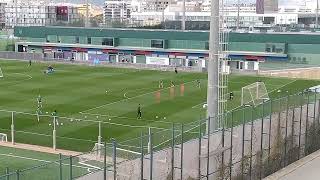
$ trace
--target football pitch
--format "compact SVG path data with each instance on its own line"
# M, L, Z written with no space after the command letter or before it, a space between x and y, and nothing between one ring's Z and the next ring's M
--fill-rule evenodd
M11 111L24 112L14 114L16 142L46 146L52 146L52 134L53 124L52 117L40 117L39 122L35 114L38 106L37 97L41 95L43 103L42 115L49 115L56 110L58 115L57 132L57 148L79 151L88 151L93 147L98 135L98 122L102 121L102 137L104 141L108 141L112 138L121 141L130 139L139 136L141 131L146 132L149 127L161 130L169 128L175 123L191 123L205 117L206 109L202 108L206 101L207 74L203 73L171 72L86 66L82 65L52 64L55 70L54 74L45 74L44 72L50 64L46 63L34 63L29 67L28 62L0 60L0 66L4 75L0 80L0 132L8 135L10 140ZM234 93L234 99L227 103L229 111L240 106L241 88L258 81L264 82L271 98L274 98L296 93L312 86L319 85L319 81L249 76L230 75L228 89ZM137 108L141 103L142 118L137 120ZM159 89L159 81L163 81L164 87ZM198 88L197 80L202 83ZM175 86L171 88L171 81Z
M19 178L22 179L41 179L41 178L49 180L50 179L54 180L56 179L60 179L60 175L64 179L68 179L71 175L73 178L80 177L89 173L99 170L81 163L77 157L70 160L70 158L65 156L61 156L61 161L59 155L50 154L12 148L6 147L0 147L0 180L11 179L17 179L17 170L19 170ZM8 173L5 173L7 167L8 169ZM59 173L61 169L61 174ZM8 176L3 176L5 174Z

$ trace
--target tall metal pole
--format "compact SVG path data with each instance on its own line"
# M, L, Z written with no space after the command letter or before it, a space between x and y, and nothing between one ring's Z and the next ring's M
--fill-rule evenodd
M211 3L211 15L210 30L209 47L208 72L208 82L207 103L208 107L207 108L207 116L214 120L211 124L211 127L206 129L211 129L212 132L216 129L218 112L218 106L219 102L218 98L219 86L218 88L219 82L219 28L219 0L212 0Z
M318 28L318 19L319 13L318 15L319 4L319 0L317 0L316 11L316 28Z
M85 27L89 27L89 5L88 0L86 0L85 7L86 5L86 12L85 23Z
M183 0L183 7L182 12L183 10L182 15L182 30L185 30L186 28L186 0Z
M11 112L11 139L12 145L15 145L15 133L14 118L14 112Z
M240 0L238 0L237 3L237 20L236 29L238 30L240 27Z

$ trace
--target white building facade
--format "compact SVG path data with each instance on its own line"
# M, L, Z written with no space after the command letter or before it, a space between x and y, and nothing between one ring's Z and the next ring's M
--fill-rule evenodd
M109 20L122 20L130 18L131 11L130 8L130 3L129 1L119 0L106 0L104 6L104 21L106 22Z
M69 4L51 4L47 5L41 4L32 4L20 3L18 4L14 3L10 3L5 5L4 9L5 23L6 28L12 28L15 26L40 26L53 25L59 22L66 23L72 23L80 20L81 17L76 6L73 6Z

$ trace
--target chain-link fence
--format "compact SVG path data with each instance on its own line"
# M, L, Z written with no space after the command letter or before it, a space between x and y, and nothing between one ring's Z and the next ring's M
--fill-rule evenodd
M73 142L91 144L93 148L89 152L76 156L62 158L57 161L45 163L40 166L14 172L9 171L4 176L0 176L0 179L24 179L29 179L39 171L44 171L53 179L97 179L196 179L261 179L271 174L293 162L319 149L320 145L318 139L320 135L319 117L320 107L320 98L316 92L304 92L274 100L269 100L257 106L246 106L225 114L220 117L201 120L186 124L172 124L171 128L165 129L148 128L141 131L140 136L127 140L112 140L110 144L94 141L85 141L78 139L72 139ZM32 139L26 138L27 134L18 130L19 125L15 124L13 128L16 140L26 143L33 143ZM56 142L58 148L61 141L65 143L57 130L57 137ZM49 133L45 136L39 136L39 138L53 138L53 134ZM212 123L217 123L218 129L210 129ZM18 116L14 111L7 118ZM42 128L44 134L51 131ZM23 133L25 138L19 137L18 133ZM10 126L11 119L7 124Z

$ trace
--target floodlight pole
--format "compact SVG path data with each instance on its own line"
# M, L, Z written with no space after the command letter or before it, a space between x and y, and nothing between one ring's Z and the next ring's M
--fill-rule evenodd
M89 27L89 5L88 0L86 0L86 4L85 2L86 8L86 13L85 22L85 26L86 28Z
M318 28L318 25L319 21L318 23L319 13L318 14L319 6L319 0L317 0L316 9L316 28Z
M207 117L211 119L213 119L213 121L210 128L207 127L208 130L209 128L212 132L216 129L218 112L219 101L218 97L219 89L218 84L219 86L219 27L220 29L219 22L219 0L212 0L211 3L211 14L209 42L209 48L208 71L208 82L207 103L208 107L207 108Z
M240 26L240 0L238 0L237 3L237 21L236 30L239 30Z
M186 0L183 0L183 4L182 15L182 27L181 25L183 31L184 30L186 29Z

